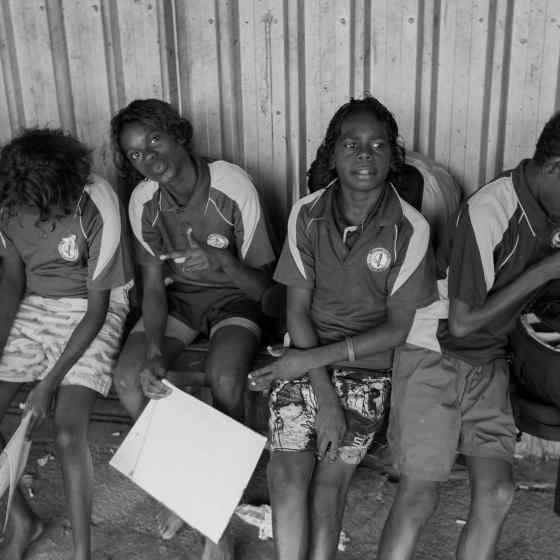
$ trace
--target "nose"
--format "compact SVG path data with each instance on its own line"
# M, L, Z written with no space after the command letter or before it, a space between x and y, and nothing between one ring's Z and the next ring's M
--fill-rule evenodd
M364 146L360 147L359 151L357 156L359 160L366 160L366 161L372 158L372 151L368 144Z

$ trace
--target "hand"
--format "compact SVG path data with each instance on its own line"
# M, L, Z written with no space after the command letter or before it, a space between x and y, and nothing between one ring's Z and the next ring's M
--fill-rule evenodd
M143 392L149 399L159 399L168 396L171 392L171 388L165 385L161 380L166 377L167 370L167 366L164 359L160 354L146 360L139 373L140 384Z
M24 409L24 415L31 412L32 418L29 427L27 437L30 437L31 433L41 424L48 414L52 398L55 390L44 380L36 385L30 392L26 401Z
M337 398L330 398L319 406L315 422L315 427L317 435L317 455L319 460L327 459L332 462L337 459L337 452L346 430L346 423L343 410L339 403Z
M288 349L279 359L264 367L255 370L248 374L249 384L249 389L255 391L266 391L273 382L277 380L287 380L299 378L306 374L313 366L310 357L310 350Z
M230 252L208 246L202 246L194 239L191 226L187 230L187 240L189 244L189 249L178 251L173 251L169 253L160 255L161 260L171 259L178 264L182 264L182 270L188 273L197 272L205 270L221 268L221 258L227 256L222 254Z

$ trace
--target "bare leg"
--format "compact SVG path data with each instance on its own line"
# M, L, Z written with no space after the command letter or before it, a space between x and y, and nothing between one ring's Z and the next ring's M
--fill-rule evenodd
M214 405L220 411L239 421L244 421L244 400L246 380L258 348L258 339L252 332L245 328L233 325L220 328L212 336L205 368L211 385ZM228 528L218 544L206 540L203 560L228 560L233 557L234 543Z
M43 529L42 523L30 508L19 489L17 489L13 497L10 515L7 526L5 538L0 545L0 557L4 560L21 560L30 544L39 537ZM12 400L20 387L19 383L0 382L0 419L3 418ZM0 442L3 448L5 443L0 436Z
M502 526L513 500L514 488L512 468L511 464L504 460L472 457L467 457L467 465L471 478L471 505L467 523L464 527L460 537L457 552L457 560L490 560L494 558L496 546Z
M121 351L114 373L114 385L119 399L133 420L137 419L146 405L148 400L143 393L139 381L138 373L146 357L146 340L144 332L135 332L128 337ZM185 342L166 336L164 340L166 354L170 363L185 349Z
M333 462L323 460L317 464L312 482L311 507L311 524L309 554L309 560L331 560L335 558L337 553L337 547L342 524L348 490L352 477L357 465L349 464L338 459Z
M306 560L309 546L309 490L316 462L313 452L275 452L271 454L268 469L268 480L271 502L274 539L277 560Z
M61 463L66 497L73 534L74 552L74 560L91 560L91 538L90 527L92 503L93 481L93 464L88 442L88 430L89 420L97 395L95 391L85 387L73 385L66 385L59 388L54 421L56 430L56 443Z
M431 481L412 479L406 476L401 476L396 496L383 529L378 550L378 560L410 560L413 556L414 551L420 532L437 507L439 492L439 483Z

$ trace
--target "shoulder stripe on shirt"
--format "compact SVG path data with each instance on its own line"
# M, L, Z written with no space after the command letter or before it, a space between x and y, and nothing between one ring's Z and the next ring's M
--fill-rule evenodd
M297 222L301 209L306 205L310 203L315 203L325 191L325 189L321 189L300 199L294 204L290 213L287 228L287 237L289 249L293 259L301 275L307 280L304 264L297 243Z
M430 236L429 226L423 215L401 198L395 193L399 200L404 217L408 220L412 227L413 231L409 241L404 259L391 291L391 295L395 294L398 290L408 279L418 267L425 256L428 248Z
M145 205L148 201L152 200L159 187L158 183L153 181L142 181L134 189L131 196L128 209L131 228L138 241L149 254L156 256L148 243L144 240L142 230L142 216Z
M100 275L113 258L121 242L122 229L121 224L121 217L119 211L119 201L115 192L109 184L102 177L94 176L94 183L86 186L84 190L88 195L97 208L101 217L103 223L101 241L98 258L92 278L94 280Z
M495 280L494 250L501 241L518 206L519 202L510 175L498 179L478 191L467 201L467 207L482 265L487 290L489 291L493 285Z
M7 247L7 241L1 231L0 233L0 241L2 245L2 246L5 250Z
M254 236L261 217L261 211L258 193L249 176L244 170L233 164L222 161L218 161L209 164L210 174L210 187L221 192L236 203L241 215L243 227L243 240L241 246L241 254L242 258L246 258L253 241ZM231 225L223 216L220 211L219 213L226 222Z

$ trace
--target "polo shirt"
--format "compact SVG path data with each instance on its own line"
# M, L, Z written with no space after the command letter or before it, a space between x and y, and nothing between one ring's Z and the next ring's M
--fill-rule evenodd
M15 250L23 261L25 268L26 294L54 298L86 298L89 290L111 290L111 300L127 303L126 293L132 282L133 274L132 261L126 238L125 216L121 209L119 200L111 185L99 176L93 174L84 189L73 212L69 215L55 216L48 220L40 222L38 209L31 207L22 207L11 213L6 208L0 209L0 259L5 252Z
M337 226L336 213L336 192L338 184L314 192L299 200L292 209L288 223L287 238L275 272L275 279L284 285L312 290L313 294L310 315L321 344L327 344L360 333L384 323L390 308L404 308L413 310L434 300L436 296L433 262L429 248L429 226L421 214L399 196L393 186L386 188L379 203L364 223L363 229L350 248L343 242L343 234ZM386 350L353 362L354 366L370 368L387 368L391 366L393 350Z
M517 167L482 187L469 198L461 208L451 240L450 252L447 257L448 271L447 289L449 298L455 298L475 307L482 306L491 295L508 285L528 268L550 254L560 246L560 224L553 225L538 202L529 190L525 175L525 167L528 160L523 160ZM532 298L531 294L513 308L508 309L486 326L464 337L456 338L449 333L446 316L438 319L437 337L440 350L450 353L474 365L479 365L507 355L507 339L523 309Z
M145 180L138 184L132 193L129 204L129 214L131 225L136 241L136 255L140 264L161 263L159 256L170 252L188 249L187 230L191 228L194 239L201 244L218 245L232 252L240 261L253 268L259 268L274 261L275 257L269 238L257 191L247 173L236 165L223 161L208 162L192 155L197 175L196 191L205 191L202 207L189 205L181 206L165 188L161 188L157 182ZM220 268L186 273L180 264L168 259L166 273L174 281L169 290L175 289L185 296L190 292L200 294L201 288L236 293L241 292Z

